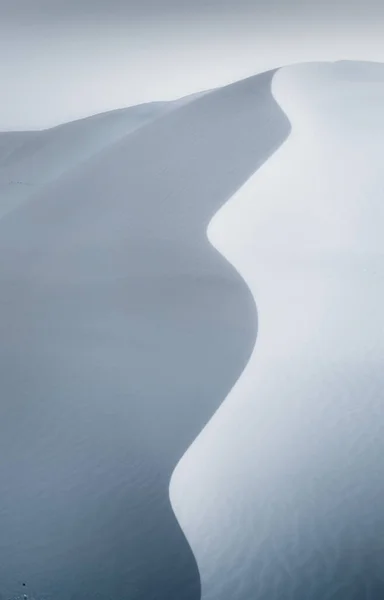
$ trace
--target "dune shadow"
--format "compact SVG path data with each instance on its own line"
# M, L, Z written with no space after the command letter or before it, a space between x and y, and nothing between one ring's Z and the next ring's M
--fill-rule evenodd
M256 313L252 295L238 273L208 242L205 229L216 211L280 145L289 133L289 122L270 94L272 71L209 93L141 128L63 177L0 221L0 275L1 297L0 326L0 479L3 483L0 504L0 591L8 597L22 595L21 582L26 582L29 596L71 600L128 598L132 600L197 600L200 596L200 582L196 562L170 507L168 484L175 465L226 396L248 360L256 337Z

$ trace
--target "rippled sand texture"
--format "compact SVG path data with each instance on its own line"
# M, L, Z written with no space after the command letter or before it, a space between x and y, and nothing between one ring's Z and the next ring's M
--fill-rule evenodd
M41 133L0 135L3 216L0 220L0 594L12 599L25 592L37 599L74 600L200 600L200 579L194 558L169 504L169 481L175 465L226 396L246 364L255 342L256 320L252 295L237 271L207 242L206 227L215 213L288 136L290 124L270 93L272 72L185 101L170 110L155 106L114 113ZM17 194L17 208L12 203L12 181L32 184L30 193Z
M236 267L252 291L258 310L259 327L255 349L247 367L222 406L180 462L171 481L171 498L176 514L198 560L204 600L381 600L384 596L384 314L384 168L384 64L341 62L332 64L308 64L284 68L276 74L272 86L275 98L290 120L293 130L287 141L217 214L207 231L214 246Z

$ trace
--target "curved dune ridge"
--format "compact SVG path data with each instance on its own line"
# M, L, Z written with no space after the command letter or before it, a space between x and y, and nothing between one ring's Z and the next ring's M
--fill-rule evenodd
M173 107L154 105L116 112L41 132L0 134L3 215L0 221L0 482L0 592L7 600L26 593L29 598L64 600L127 598L134 600L199 600L200 580L195 560L169 504L169 480L176 464L221 403L241 373L252 351L257 326L253 298L239 273L210 245L205 234L210 219L287 137L290 124L271 95L271 72L185 100Z
M285 143L215 216L208 229L209 241L231 262L250 287L258 309L258 332L256 346L247 366L228 397L176 467L170 486L171 503L196 557L201 577L203 600L332 600L381 600L384 596L384 480L382 473L384 450L383 392L384 388L384 206L383 201L384 179L384 65L343 61L297 65L278 70L271 87L275 98L291 122L292 132Z

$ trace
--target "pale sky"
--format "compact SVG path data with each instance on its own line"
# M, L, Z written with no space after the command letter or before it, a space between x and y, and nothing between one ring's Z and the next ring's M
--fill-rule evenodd
M171 99L227 83L275 67L296 62L318 60L358 59L384 61L384 4L378 0L354 1L341 0L318 2L311 0L184 0L10 0L0 0L0 130L41 128L107 110L154 100Z

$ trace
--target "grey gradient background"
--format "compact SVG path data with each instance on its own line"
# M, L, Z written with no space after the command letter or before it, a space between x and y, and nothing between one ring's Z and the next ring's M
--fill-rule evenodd
M154 100L168 100L200 90L225 84L274 67L300 61L349 59L384 60L384 41L381 34L384 22L384 5L377 0L325 2L277 0L217 0L188 2L184 0L138 0L125 2L116 0L0 0L0 130L41 128L102 111Z

